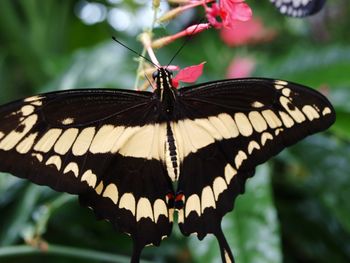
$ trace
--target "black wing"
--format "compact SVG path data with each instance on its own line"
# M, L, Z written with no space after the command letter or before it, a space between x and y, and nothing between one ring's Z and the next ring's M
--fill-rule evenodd
M201 240L208 233L212 233L217 236L221 249L223 262L233 262L232 254L222 233L220 224L223 216L233 208L235 198L243 192L246 179L252 176L257 165L263 163L286 147L311 134L327 129L335 120L335 111L327 99L319 93L303 86L284 81L264 79L242 79L215 82L179 89L178 110L178 121L173 123L174 134L181 159L180 175L178 185L178 192L183 194L183 208L179 212L179 223L181 231L186 235L196 233Z
M0 170L32 181L36 183L49 186L56 190L79 195L81 203L92 208L99 218L109 220L123 232L130 234L135 244L134 257L136 261L143 246L151 243L158 245L163 237L171 233L172 215L167 206L166 195L172 189L171 182L160 159L164 146L160 138L165 138L166 126L157 123L159 102L153 99L153 93L142 92L107 90L78 90L51 93L35 96L0 107Z
M282 14L287 15L293 17L303 17L315 14L316 13L321 10L326 1L327 0L270 0Z

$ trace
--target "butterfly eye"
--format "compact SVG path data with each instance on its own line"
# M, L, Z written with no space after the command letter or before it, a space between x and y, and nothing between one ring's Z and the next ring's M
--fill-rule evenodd
M154 81L157 77L158 79L159 74L158 71L154 71L156 72L153 72L152 77Z

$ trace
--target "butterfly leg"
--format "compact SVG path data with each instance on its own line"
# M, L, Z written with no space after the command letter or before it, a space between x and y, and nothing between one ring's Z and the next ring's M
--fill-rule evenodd
M235 261L233 255L226 239L221 228L219 226L219 229L214 234L216 237L219 243L222 260L223 263L234 263Z

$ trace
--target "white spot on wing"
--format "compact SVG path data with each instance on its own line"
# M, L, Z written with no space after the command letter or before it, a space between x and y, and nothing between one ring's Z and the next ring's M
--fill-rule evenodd
M291 94L291 90L288 88L283 88L282 90L282 94L287 97L289 97Z
M264 104L258 101L255 101L250 105L255 108L259 108L264 107Z
M119 202L119 208L122 209L124 208L125 209L129 211L135 216L136 202L134 196L130 193L124 193L121 198Z
M283 128L278 128L275 130L275 134L276 136L280 134L283 130Z
M61 136L56 143L54 148L55 152L60 154L63 155L67 153L70 149L74 142L79 132L78 129L74 128L70 128L70 129L65 130L63 134Z
M258 149L258 150L260 149L260 145L255 141L254 140L252 141L248 144L248 154L250 154L255 150L253 149Z
M35 107L31 105L26 105L22 107L21 110L23 116L27 116L33 113L35 109Z
M113 147L115 142L120 136L123 132L125 128L122 126L118 126L116 127L112 125L104 125L99 129L94 138L91 144L90 148L90 152L94 154L99 153L106 153L111 151Z
M103 181L101 181L95 189L95 192L99 195L101 195L102 192L104 187Z
M166 217L168 216L168 210L165 202L161 199L157 199L154 203L153 207L154 213L154 222L157 222L160 216L163 215Z
M239 134L239 132L237 126L235 122L231 116L225 113L221 113L223 114L219 114L218 117L225 126L228 133L227 137L224 136L224 133L223 136L225 138L234 138L238 136Z
M216 208L216 205L213 192L210 186L205 186L207 187L203 188L201 198L201 212L204 213L204 210L207 208Z
M323 117L324 116L331 113L331 109L329 107L325 107L322 112Z
M67 118L63 120L62 123L64 125L69 125L74 123L74 119L72 118Z
M61 169L62 161L60 157L61 156L55 155L53 156L52 156L46 161L45 165L55 165L58 171Z
M269 126L269 127L273 129L281 126L282 124L281 120L279 119L275 113L271 110L266 110L262 111L262 114Z
M232 121L232 119L229 115L225 114L221 114L218 116L212 116L208 117L210 124L208 124L214 126L216 130L219 134L218 139L221 140L222 138L229 139L227 138L231 138L234 136L238 136L238 130L235 132L234 133L234 129L236 126L234 123L232 127L228 127L223 119L227 119L226 120L230 118ZM237 135L235 135L236 133L237 133Z
M302 109L303 112L310 121L312 121L314 119L318 119L320 116L316 109L313 107L309 105L305 105Z
M18 145L16 148L17 152L21 153L19 154L24 154L28 153L33 146L35 140L38 134L39 133L35 133L31 134L20 143Z
M77 177L78 177L79 173L79 169L78 164L74 162L70 162L65 168L63 173L65 174L71 172L73 172L74 176Z
M207 119L202 118L198 119L195 119L194 122L198 127L204 130L209 134L216 140L221 140L223 137L220 131L223 125L220 120L216 120L219 118L215 117L210 117ZM220 123L218 127L218 125L214 125L218 122ZM223 128L226 130L226 127Z
M241 151L239 151L236 156L235 159L235 163L236 169L239 169L245 159L247 159L247 154L246 156L245 152Z
M225 181L222 177L218 176L220 177L216 177L213 183L213 189L214 195L216 202L218 199L219 195L227 189L227 185Z
M251 111L248 116L251 123L252 123L254 130L258 131L256 132L261 132L267 129L267 124L266 122L260 113L256 111Z
M264 132L261 137L261 144L264 146L266 144L267 140L273 140L273 136L268 132Z
M298 109L295 105L293 109L291 109L287 106L291 103L290 102L286 97L282 96L280 98L280 102L281 104L285 109L293 118L297 123L301 123L306 120L305 117L299 109Z
M81 156L85 154L88 150L91 144L93 138L95 134L95 127L89 127L84 129L83 129L78 136L72 148L72 151L75 156Z
M224 169L225 175L225 179L227 184L229 185L234 176L238 173L237 172L229 163L225 166L225 171Z
M185 217L189 217L188 216L192 211L196 212L199 217L201 214L200 199L198 195L194 194L193 194L187 199L185 209Z
M119 194L118 189L116 185L112 183L110 183L106 188L104 191L102 196L105 197L107 197L112 200L114 204L117 204L119 196Z
M253 129L247 117L244 113L236 113L235 116L235 121L238 127L239 132L244 136L248 136L252 135L253 131Z
M53 146L60 135L61 135L62 131L61 129L51 129L47 131L36 144L34 148L35 151L44 152L46 153L50 151Z
M288 128L292 127L294 124L294 122L292 118L286 113L282 111L279 112L280 115L284 125Z
M150 201L146 198L140 198L138 202L137 207L136 220L139 221L143 218L149 218L153 221L154 221L153 217L153 213L152 208Z
M97 176L91 171L93 170L88 170L82 175L81 180L82 182L86 181L89 186L93 188L95 188L97 180Z

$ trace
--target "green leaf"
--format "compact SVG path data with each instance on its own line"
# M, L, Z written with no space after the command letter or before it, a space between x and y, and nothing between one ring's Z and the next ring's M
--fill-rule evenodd
M350 237L350 206L348 201L350 197L350 183L348 174L350 169L350 146L348 142L339 140L337 137L318 134L306 139L289 149L288 155L280 156L285 158L280 158L283 162L276 162L274 181L276 204L278 208L280 221L282 226L284 243L288 245L284 246L284 255L288 262L312 262L327 263L331 257L332 262L347 263L350 259L349 241Z
M256 71L256 76L263 76L287 79L287 80L296 82L316 88L325 84L331 88L342 85L347 86L349 83L348 75L350 66L350 47L335 46L331 46L324 48L307 48L303 46L295 48L285 57L279 60L270 62L262 63Z
M27 223L31 216L37 201L41 192L40 187L36 185L29 184L16 203L12 207L12 211L11 215L7 219L7 220L4 224L4 231L0 233L0 245L6 245L13 244L20 236L22 231L25 227Z
M303 186L304 188L308 189L309 193L318 198L327 208L331 210L333 215L337 217L339 221L350 235L350 203L347 201L350 200L350 182L349 178L350 162L350 147L348 142L344 142L322 136L314 136L311 138L301 143L297 146L292 148L292 153L298 157L299 165L303 166L309 172L310 176L305 179ZM316 163L318 165L312 165Z
M133 89L133 82L135 79L137 65L132 61L133 56L124 48L117 45L113 41L109 41L90 49L81 50L75 53L65 71L57 78L44 88L44 91L83 88L112 88ZM134 73L132 75L132 69L134 69Z

